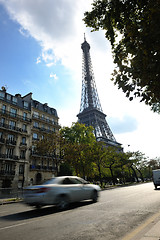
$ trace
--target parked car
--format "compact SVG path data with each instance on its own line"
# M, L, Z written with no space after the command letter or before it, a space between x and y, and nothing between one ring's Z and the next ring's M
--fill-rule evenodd
M38 208L42 206L49 205L56 205L59 209L63 210L63 209L67 208L70 203L77 202L90 199L94 202L96 202L98 198L99 194L100 188L98 185L90 184L82 178L74 176L62 176L60 177L56 177L51 179L47 181L41 185L29 186L25 188L24 189L24 202L30 206L34 206Z
M153 182L156 190L159 185L160 187L160 169L156 169L156 170L151 171L153 172Z

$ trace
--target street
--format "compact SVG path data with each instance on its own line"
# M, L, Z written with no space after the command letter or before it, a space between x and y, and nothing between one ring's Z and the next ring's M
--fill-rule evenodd
M99 200L97 203L92 203L88 201L72 205L67 211L59 211L54 207L51 206L36 210L21 203L8 204L0 206L0 235L2 240L22 239L25 240L50 240L52 239L59 240L113 240L122 239L127 234L132 231L141 224L148 218L160 210L160 190L154 190L153 182L125 187L119 187L108 190L105 190L101 192Z

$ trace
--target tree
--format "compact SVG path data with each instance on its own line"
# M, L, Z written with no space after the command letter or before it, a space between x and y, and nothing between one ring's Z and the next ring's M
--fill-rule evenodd
M110 171L113 184L114 186L116 183L116 177L114 175L114 169L116 169L117 168L119 163L118 164L119 157L119 153L118 153L116 148L114 147L110 147L110 146L106 148L105 149L105 155L103 165L104 168L108 168Z
M44 138L37 142L36 147L36 151L42 155L47 155L52 158L53 163L55 164L56 172L58 175L59 168L61 164L63 161L63 155L64 151L63 149L64 145L63 142L63 138L61 136L60 132L56 132L54 133L44 134Z
M83 124L81 124L77 122L78 123L73 123L71 127L65 127L60 130L61 134L64 140L64 160L68 162L74 169L77 176L78 175L83 176L84 179L87 175L92 175L92 170L93 166L91 157L88 153L90 152L91 147L94 142L96 142L96 139L93 133L93 127L90 126L88 127Z
M94 0L92 10L89 12L85 12L84 16L84 20L87 26L91 27L93 32L102 29L106 31L105 36L111 43L114 61L116 65L112 79L119 89L122 89L126 96L131 100L136 97L139 97L140 101L144 101L154 111L160 112L160 34L160 30L159 26L160 18L160 0L131 0Z
M130 155L130 162L131 160L130 164L131 162L130 166L134 173L137 181L138 183L139 181L136 171L138 172L139 176L144 183L144 181L143 170L146 169L147 165L147 160L145 156L146 155L140 152L141 151L137 151L135 152L131 152Z
M106 154L106 147L103 142L94 142L94 143L91 148L90 156L94 165L94 174L98 176L99 178L99 180L102 187L102 178L104 174L103 175L104 171L104 161Z

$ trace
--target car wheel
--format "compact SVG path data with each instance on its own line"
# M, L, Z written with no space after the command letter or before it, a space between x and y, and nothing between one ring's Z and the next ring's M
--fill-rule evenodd
M58 200L57 207L59 210L63 210L67 209L69 205L69 201L67 196L62 196L58 197Z
M96 190L95 190L92 195L92 200L93 202L97 202L98 198L98 194Z

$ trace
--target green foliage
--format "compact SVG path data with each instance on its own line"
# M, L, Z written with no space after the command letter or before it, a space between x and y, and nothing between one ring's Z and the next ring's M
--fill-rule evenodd
M74 175L74 172L70 165L67 163L65 162L60 165L60 170L58 174L60 176L69 176Z
M54 163L58 174L58 168L63 161L63 157L64 151L63 149L64 145L63 141L64 141L62 137L61 136L60 132L54 132L56 133L48 134L44 134L44 138L37 142L36 146L36 150L39 154L43 156L43 155L46 156L46 155L51 158Z
M93 32L101 29L105 30L105 36L111 43L114 60L116 67L114 71L112 81L113 79L115 85L122 89L126 96L131 100L136 97L140 98L140 101L144 101L147 105L151 106L152 110L155 111L160 112L160 38L160 30L159 26L160 18L160 0L131 0L94 0L92 10L89 12L85 12L85 16L84 20L87 26L91 27Z
M66 127L62 128L61 131L62 138L63 138L65 143L64 146L64 160L68 162L74 169L77 175L83 176L84 178L87 176L92 176L94 165L90 156L90 151L91 147L96 141L95 137L93 133L93 128L90 126L88 127L83 124L77 123L73 123L71 127L72 128Z
M97 142L93 133L93 128L84 125L79 123L73 123L71 127L65 127L60 130L60 132L45 135L43 140L37 142L36 151L42 155L51 157L57 169L57 175L75 175L92 180L98 180L103 187L105 181L112 182L113 184L120 183L124 183L133 181L141 179L143 181L152 177L152 170L160 167L160 158L149 160L146 158L144 154L139 151L135 152L129 152L125 153L114 147L108 147L102 142Z

